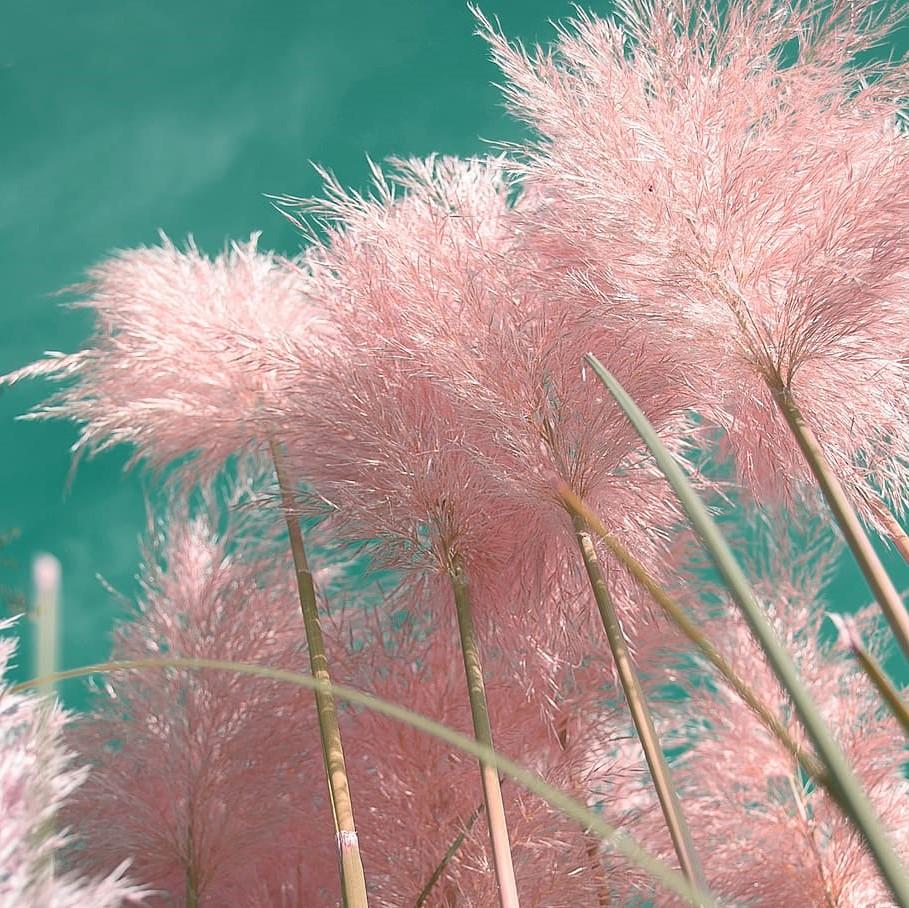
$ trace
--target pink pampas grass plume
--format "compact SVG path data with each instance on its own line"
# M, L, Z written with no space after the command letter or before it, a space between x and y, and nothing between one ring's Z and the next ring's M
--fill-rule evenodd
M79 830L82 846L77 856L82 864L103 871L130 857L137 877L161 894L152 904L202 906L298 903L327 906L336 904L337 873L330 810L325 798L310 692L291 685L211 671L145 670L109 676L93 714L80 724L73 739L83 756L94 764L91 778L69 811L70 820ZM276 572L264 558L248 552L258 535L243 534L235 524L219 534L209 518L174 509L156 551L149 553L142 577L143 599L135 619L116 630L114 659L162 656L204 657L302 670L306 661L293 602L292 578ZM236 551L245 544L246 558Z
M84 289L88 297L75 305L93 310L96 317L96 335L85 349L70 356L55 355L3 378L5 384L42 374L74 381L33 415L40 417L68 417L83 425L76 451L97 451L125 441L157 468L193 454L193 475L213 473L229 455L261 447L260 410L276 390L273 375L244 366L246 353L265 338L293 330L297 337L320 335L329 329L302 297L297 272L276 254L257 251L257 233L247 243L234 243L214 260L204 256L191 241L183 252L164 236L160 246L123 251L92 269Z
M876 515L864 500L877 489L900 511L909 494L906 342L908 145L898 121L908 71L901 61L876 69L853 66L855 55L872 47L890 26L870 2L733 3L723 12L680 0L619 5L618 21L581 15L561 31L555 50L528 53L510 45L485 22L484 29L508 81L505 90L513 109L536 130L539 138L524 148L519 170L533 203L523 223L527 241L543 263L535 275L542 286L579 297L605 294L634 324L641 344L671 340L689 364L686 379L696 386L701 412L722 429L744 480L759 495L784 496L808 475L806 466L774 404L772 387L789 387L836 470L872 523Z
M74 767L72 754L63 745L63 729L68 717L53 700L10 691L7 685L0 684L0 864L0 907L5 908L111 908L142 903L143 890L128 883L123 877L128 861L121 861L106 869L104 876L94 879L59 870L55 856L70 839L68 831L58 825L57 815L85 780L86 769ZM15 641L8 636L0 639L0 677L4 674L15 649ZM7 631L13 622L0 622L0 631Z
M686 683L691 695L687 753L680 759L676 775L692 806L692 827L700 850L712 856L707 868L712 891L721 899L769 908L791 904L832 908L860 908L895 904L854 828L824 791L806 779L798 763L728 689L696 685L690 676ZM826 538L827 554L818 558L818 546L809 546L806 556L774 559L757 590L824 715L846 753L900 854L909 856L909 821L905 808L909 787L904 775L905 745L901 730L860 668L833 644L824 641L821 629L826 617L823 600L824 580L833 559ZM740 618L727 615L708 622L705 629L800 744L810 747L779 685ZM882 630L867 611L858 616L865 631ZM646 840L646 833L632 825L631 830Z
M443 567L457 554L480 589L499 582L506 564L520 567L509 575L545 575L548 590L567 558L549 543L572 529L555 487L562 480L588 499L641 556L657 556L677 515L658 478L641 455L639 441L581 366L584 352L597 349L633 386L637 397L659 425L677 430L687 402L666 350L643 350L629 339L629 326L607 321L597 307L578 308L527 287L518 239L519 228L501 159L433 159L398 162L390 177L377 170L374 197L349 194L329 179L326 199L304 205L322 217L327 237L307 253L307 295L343 327L343 340L324 353L317 373L295 392L303 366L281 350L266 360L266 369L282 372L289 393L281 397L277 418L297 436L290 446L297 470L324 497L365 529L400 540L401 561L419 559Z

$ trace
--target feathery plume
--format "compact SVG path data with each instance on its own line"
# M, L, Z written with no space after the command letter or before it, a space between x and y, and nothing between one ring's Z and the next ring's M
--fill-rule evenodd
M881 494L901 511L909 496L906 340L907 189L909 145L898 122L907 74L905 63L855 65L855 54L871 49L892 24L874 2L733 2L724 10L680 0L626 1L613 21L582 14L561 30L555 50L529 52L510 44L484 19L481 26L507 79L505 91L512 108L538 132L517 166L530 200L522 228L527 243L541 255L535 278L555 292L610 296L616 315L633 320L641 344L670 342L687 361L685 380L696 387L702 414L721 427L744 480L759 495L786 496L794 482L810 478L804 461L775 405L778 388L790 390L839 477L871 524L880 524L869 502Z
M263 421L263 412L278 391L273 373L247 365L246 358L270 337L293 336L295 352L312 349L331 328L302 296L298 271L276 255L257 252L257 234L247 244L236 244L212 261L192 245L182 253L164 236L160 247L128 250L91 271L91 298L83 304L95 310L99 325L92 345L74 357L52 357L48 364L28 367L1 380L8 384L22 377L55 373L79 379L37 412L36 416L67 416L83 424L77 451L103 449L121 441L135 445L135 460L143 457L158 468L191 456L179 474L194 481L211 479L230 455L269 452L274 461L282 497L289 500L292 478L280 458L280 428ZM353 908L365 905L365 892L347 889L362 883L350 797L344 782L343 757L331 695L316 690L317 713L338 835L346 897ZM298 523L286 506L285 510L313 675L330 681L321 638L315 592Z
M220 672L146 671L110 676L92 715L79 725L73 739L82 754L93 762L93 773L68 813L83 839L77 857L83 865L105 870L130 857L138 877L164 894L161 904L193 906L252 903L255 898L306 898L311 905L335 905L337 888L330 810L318 778L318 739L313 737L312 695L292 686ZM253 541L235 524L219 534L206 516L191 516L185 508L172 511L165 534L148 554L142 578L143 599L135 619L117 628L113 658L146 658L153 655L202 656L298 670L306 659L294 610L291 577L275 570L265 558L238 554L236 547Z
M136 446L135 459L144 458L160 469L191 454L193 478L212 475L230 455L264 448L259 411L276 390L273 375L244 367L244 356L264 339L294 330L297 337L318 337L330 329L313 307L302 297L296 270L275 254L257 251L257 233L246 243L233 243L228 250L211 260L190 241L183 252L162 234L161 246L125 250L90 270L85 299L75 305L93 310L96 318L96 335L85 349L71 356L55 355L4 377L4 384L39 375L76 380L31 415L37 418L66 417L83 424L76 451L99 451L123 442Z
M69 841L68 831L57 828L56 816L85 779L86 769L73 767L73 755L63 747L63 727L69 718L53 699L10 692L4 684L0 684L0 880L0 907L5 908L113 908L142 903L145 891L128 883L124 877L128 861L121 861L105 869L105 875L96 879L59 871L54 855ZM9 637L0 637L0 678L4 674L14 653L16 641ZM0 622L0 632L9 630L13 621Z
M343 221L329 229L328 241L310 252L310 293L341 313L347 342L323 363L319 378L327 385L311 404L307 393L297 394L306 425L325 451L293 446L313 467L299 466L323 496L380 532L388 529L413 553L422 534L434 563L455 579L455 603L460 607L458 576L466 576L480 601L515 601L514 568L528 590L541 575L570 581L546 590L550 601L563 601L590 620L573 542L582 539L555 487L559 481L602 505L620 535L636 535L641 554L660 551L677 514L630 427L621 420L581 369L581 355L592 347L603 350L634 385L659 424L678 428L685 406L655 345L645 352L628 340L629 326L527 289L519 263L512 261L517 223L499 161L432 160L400 162L396 180L407 190L400 200L379 172L375 199L346 194L330 181L327 203L310 207ZM668 810L672 799L668 773L651 729L611 598L608 636ZM557 626L568 610L543 609L542 619ZM680 851L684 851L684 820L676 819ZM694 876L696 862L689 851L681 861ZM282 423L293 425L293 409L281 414Z

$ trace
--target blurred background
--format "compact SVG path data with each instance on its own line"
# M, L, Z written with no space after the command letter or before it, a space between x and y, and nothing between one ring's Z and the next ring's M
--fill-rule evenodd
M464 0L348 0L344 2L211 0L43 0L29 4L5 4L0 41L0 112L5 134L0 153L0 374L32 361L46 350L75 351L92 332L90 315L62 308L57 291L80 281L88 267L118 248L155 243L160 229L179 241L191 233L205 252L217 253L228 240L262 230L261 246L292 254L300 244L294 229L272 209L265 194L314 195L321 185L310 161L330 167L346 185L367 185L367 156L483 153L492 141L517 140L522 132L504 110L493 67ZM68 485L75 428L65 423L17 422L15 418L47 396L49 385L34 381L0 394L0 535L15 534L0 547L0 586L7 613L15 613L34 598L30 563L41 551L55 554L62 564L61 662L67 668L107 657L111 625L126 607L104 584L132 597L145 515L143 471L124 472L126 449L83 462ZM499 17L507 34L529 43L553 39L553 21L572 14L565 0L483 0L484 13ZM858 571L844 558L831 591L831 609L853 610L870 599ZM909 585L909 569L891 552L884 554L900 589ZM22 678L31 671L27 621L17 674ZM70 705L84 704L83 686L69 684L63 692Z

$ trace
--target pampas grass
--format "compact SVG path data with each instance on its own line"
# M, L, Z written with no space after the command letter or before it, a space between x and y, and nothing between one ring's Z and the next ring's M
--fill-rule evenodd
M325 171L322 198L275 200L302 231L305 248L293 259L258 249L257 235L210 258L189 242L119 252L91 270L79 304L94 311L97 331L81 352L51 355L0 380L53 377L63 388L33 416L70 418L80 425L79 455L125 442L163 484L165 505L146 545L139 603L115 633L112 663L54 674L52 626L40 624L42 700L9 689L0 693L0 795L10 807L0 824L0 896L12 884L17 905L290 906L524 908L656 904L909 908L903 694L879 667L888 636L870 616L840 622L848 654L822 639L825 528L806 541L803 555L786 545L791 523L822 522L816 501L825 498L904 649L909 641L904 605L869 544L867 530L905 538L898 520L908 497L907 142L898 118L907 83L905 63L855 64L894 24L870 2L733 2L722 10L681 0L623 1L612 20L581 14L560 29L555 48L525 51L480 15L480 28L506 78L505 96L535 136L495 157L402 159L374 168L371 190L354 194ZM763 571L729 545L712 516L736 496L767 525L775 560ZM93 673L100 678L90 712L63 730L50 682ZM56 594L49 561L37 573L45 617ZM60 734L89 769L72 774ZM705 577L700 538L724 585Z

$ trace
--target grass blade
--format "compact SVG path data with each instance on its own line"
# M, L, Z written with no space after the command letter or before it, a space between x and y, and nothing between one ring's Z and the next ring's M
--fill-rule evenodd
M430 735L458 750L495 767L499 772L547 802L552 807L609 843L621 854L662 884L664 888L694 906L702 905L706 908L722 908L717 901L690 884L683 876L643 850L635 840L604 821L598 813L559 789L547 783L538 775L471 738L427 717L399 705L348 686L322 681L306 674L263 666L212 659L171 657L115 661L92 664L25 681L8 689L15 692L72 679L119 671L175 668L180 669L225 671L295 684L315 691L321 690L337 699L364 707Z
M909 879L874 811L840 748L833 737L796 670L788 653L780 642L759 605L742 570L718 527L671 454L661 441L646 417L617 381L594 356L589 354L586 360L621 408L653 455L659 467L668 480L724 581L733 600L742 612L779 680L787 692L820 757L826 765L832 781L840 791L840 803L863 837L883 877L887 882L901 908L909 908Z

